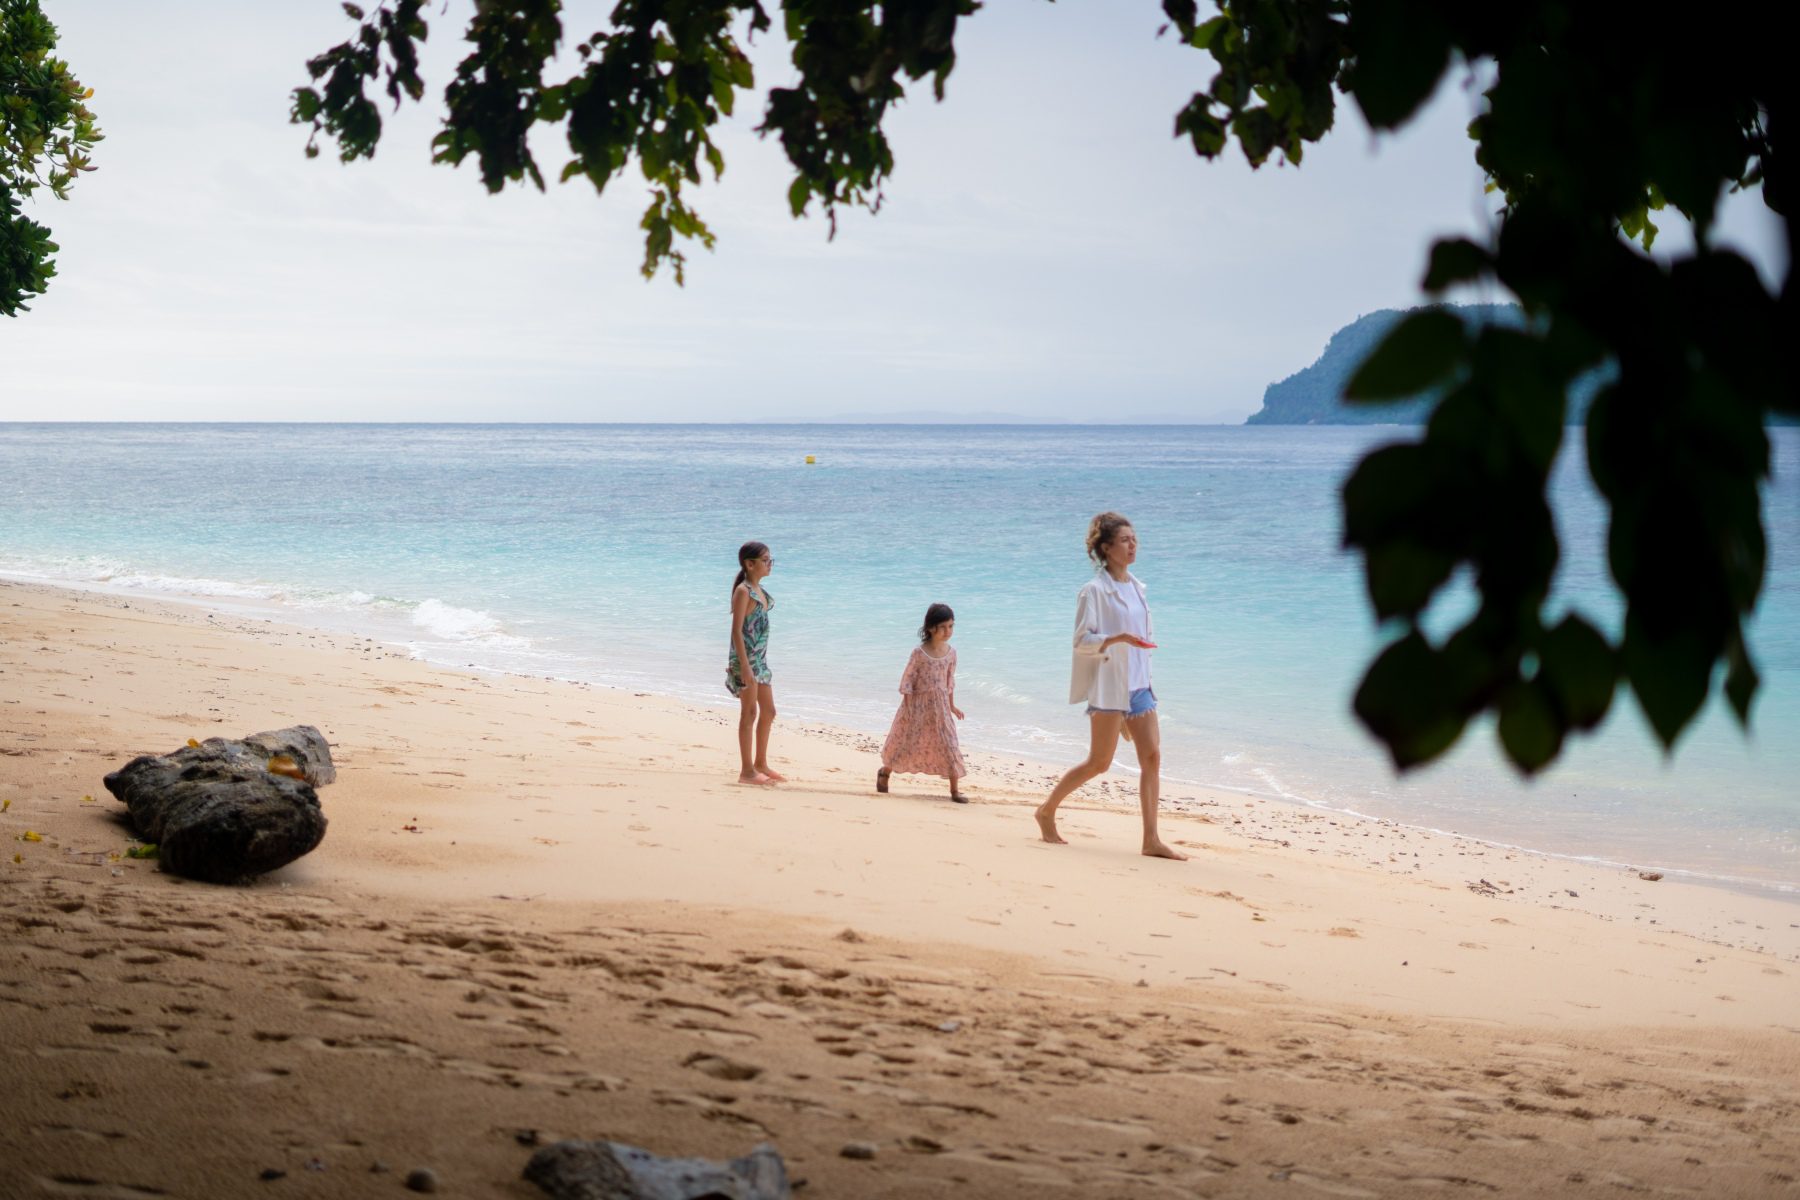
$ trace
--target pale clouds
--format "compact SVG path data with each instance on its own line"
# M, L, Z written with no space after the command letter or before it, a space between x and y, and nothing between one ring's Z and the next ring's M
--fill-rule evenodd
M1155 414L1234 423L1258 407L1263 386L1311 361L1333 329L1371 309L1411 304L1430 237L1483 229L1489 212L1463 131L1474 100L1455 79L1403 135L1376 139L1343 104L1337 131L1296 170L1201 162L1170 134L1173 113L1210 73L1210 59L1156 39L1157 4L997 0L965 25L945 104L920 85L890 124L898 162L881 215L845 214L835 243L819 219L790 220L780 148L749 133L761 105L747 105L721 137L730 167L695 198L719 236L718 251L691 250L688 287L639 279L641 184L625 177L599 201L584 182L488 197L472 171L429 166L430 111L402 112L373 163L303 159L304 131L286 124L287 92L303 80L303 59L348 35L350 25L330 0L141 4L107 0L45 0L72 66L92 87L106 138L72 202L38 207L63 247L52 291L0 332L12 354L0 394L0 419L736 420L918 410L1008 412L1054 420ZM1783 261L1777 231L1751 199L1728 209L1727 227L1767 262ZM449 13L434 11L427 88L442 90L465 9L453 0ZM785 76L780 44L766 38L755 52L762 84ZM568 27L579 36L611 5L572 4ZM559 137L535 143L548 176L562 164Z

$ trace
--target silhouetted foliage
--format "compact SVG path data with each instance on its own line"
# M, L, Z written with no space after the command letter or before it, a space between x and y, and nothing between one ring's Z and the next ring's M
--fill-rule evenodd
M1415 0L1320 0L1226 4L1220 16L1201 23L1192 0L1167 0L1164 7L1187 42L1219 52L1220 76L1183 111L1189 126L1230 127L1252 163L1319 137L1320 80L1335 80L1377 130L1404 125L1456 63L1492 63L1486 110L1471 124L1477 159L1506 203L1491 245L1453 238L1433 245L1423 286L1432 293L1475 282L1498 283L1517 297L1529 319L1524 328L1471 328L1448 309L1420 310L1396 325L1346 385L1347 400L1386 401L1430 387L1443 390L1420 440L1371 452L1344 485L1345 543L1362 551L1374 612L1403 630L1373 663L1356 696L1356 712L1404 768L1447 750L1473 716L1494 711L1505 753L1527 773L1555 759L1567 734L1599 723L1619 682L1627 684L1668 748L1703 705L1722 662L1726 699L1746 724L1758 678L1741 627L1762 586L1765 549L1758 490L1770 467L1766 419L1799 410L1791 339L1795 302L1790 275L1773 295L1744 258L1713 246L1713 220L1724 189L1757 186L1792 234L1794 217L1775 156L1773 130L1793 113L1793 77L1757 7L1668 36L1621 3L1572 0L1446 5ZM1610 507L1609 566L1627 606L1616 642L1576 612L1553 622L1545 607L1560 552L1545 489L1563 437L1570 383L1602 364L1611 376L1594 397L1585 431L1590 472ZM1455 570L1469 568L1482 599L1477 613L1440 643L1426 638L1420 619ZM1694 224L1696 249L1663 266L1644 253L1658 232L1651 216L1671 204Z
M59 248L50 238L50 229L24 215L22 201L42 186L63 200L79 172L93 170L87 152L102 136L84 102L94 94L71 75L67 63L50 56L57 43L57 29L42 13L37 0L0 0L0 315L13 316L30 308L24 301L45 291L55 271L53 256Z
M1794 218L1773 134L1793 119L1793 77L1767 5L1745 5L1670 26L1619 0L1521 0L1453 5L1436 0L1225 0L1203 20L1195 0L1163 0L1171 29L1218 67L1210 83L1174 116L1174 133L1211 158L1234 141L1254 167L1276 156L1293 164L1333 126L1338 95L1349 95L1377 131L1406 125L1448 72L1492 64L1486 109L1471 125L1476 158L1505 202L1497 234L1486 244L1455 238L1432 246L1423 285L1432 294L1479 282L1508 290L1528 317L1521 326L1471 325L1448 308L1421 310L1394 325L1349 382L1345 397L1359 403L1438 393L1422 438L1371 452L1344 485L1345 542L1363 554L1374 613L1398 628L1357 691L1355 710L1403 769L1442 754L1477 714L1494 712L1505 753L1527 773L1555 759L1568 733L1598 725L1623 682L1669 748L1703 705L1721 663L1727 700L1746 723L1758 678L1741 627L1761 588L1765 554L1758 490L1770 467L1765 418L1796 411L1791 272L1776 295L1742 257L1713 245L1713 220L1723 189L1757 187L1792 235ZM448 87L436 159L456 163L474 153L490 191L523 178L544 186L527 138L536 124L565 125L570 157L560 172L603 189L635 160L650 189L643 273L685 268L676 237L713 241L683 189L725 165L708 132L754 82L736 37L772 24L757 0L620 0L607 27L574 44L583 65L565 80L543 77L563 36L560 0L478 3L464 35L471 48ZM792 210L878 207L893 161L881 121L908 81L930 76L939 99L955 62L954 33L976 0L787 0L779 5L799 82L769 91L759 132L778 137L793 167ZM364 86L382 80L393 103L422 95L415 44L426 37L422 0L392 0L370 16L346 3L358 35L307 64L315 85L294 91L293 119L335 139L344 160L374 153L382 121ZM1559 549L1545 487L1562 446L1571 381L1605 367L1584 434L1590 471L1611 508L1610 567L1627 606L1621 635L1612 640L1581 615L1546 612ZM1470 569L1481 599L1477 613L1441 642L1427 637L1420 619L1458 568ZM1646 255L1666 205L1693 222L1697 248L1664 264Z

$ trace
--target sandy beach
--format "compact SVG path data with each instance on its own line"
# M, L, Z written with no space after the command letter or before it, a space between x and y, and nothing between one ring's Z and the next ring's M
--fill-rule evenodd
M1138 857L1134 781L1121 774L1064 806L1065 847L1040 843L1030 814L1060 765L971 755L973 805L950 806L937 779L897 777L892 795L873 794L874 738L782 719L771 756L792 782L774 791L736 785L731 709L554 681L442 671L379 644L197 607L17 583L0 587L0 894L7 931L0 968L0 1196L359 1196L402 1193L407 1172L428 1167L445 1195L532 1197L519 1173L535 1145L564 1137L611 1138L667 1154L729 1157L771 1140L808 1196L1385 1196L1418 1194L1800 1196L1800 903L1503 849L1228 793L1169 787L1163 833L1191 862ZM330 739L340 779L320 792L331 827L318 851L246 887L194 884L124 855L132 833L100 779L135 755L301 722Z

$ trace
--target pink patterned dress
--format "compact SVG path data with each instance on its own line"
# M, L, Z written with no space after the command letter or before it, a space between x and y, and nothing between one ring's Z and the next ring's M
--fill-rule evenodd
M921 648L915 648L908 662L898 688L903 697L882 751L882 764L889 772L927 774L955 780L967 774L951 707L956 659L954 648L940 658L933 658Z

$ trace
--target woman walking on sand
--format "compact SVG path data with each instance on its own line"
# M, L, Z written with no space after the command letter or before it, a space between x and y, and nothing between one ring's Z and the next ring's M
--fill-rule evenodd
M751 540L738 550L739 569L732 588L730 647L726 676L727 689L741 701L738 734L741 764L739 782L766 787L786 779L767 764L768 739L776 713L772 689L772 675L766 660L771 598L762 587L762 581L772 572L773 560L767 545Z
M898 686L903 698L881 753L882 764L876 775L876 790L886 794L891 773L920 773L948 778L950 800L968 804L968 797L958 788L958 781L967 774L955 723L965 715L954 703L956 654L950 643L955 623L954 612L945 603L930 604L919 632L921 645L913 650Z
M1140 771L1140 803L1143 825L1143 855L1184 861L1187 856L1170 848L1159 838L1157 825L1160 779L1160 734L1148 652L1156 647L1144 586L1129 570L1137 557L1138 538L1128 518L1108 510L1091 519L1086 539L1087 554L1097 567L1095 577L1079 591L1075 628L1070 703L1086 702L1090 726L1090 747L1086 761L1067 771L1035 814L1044 842L1066 844L1056 827L1056 809L1073 791L1109 770L1121 733L1135 745Z

